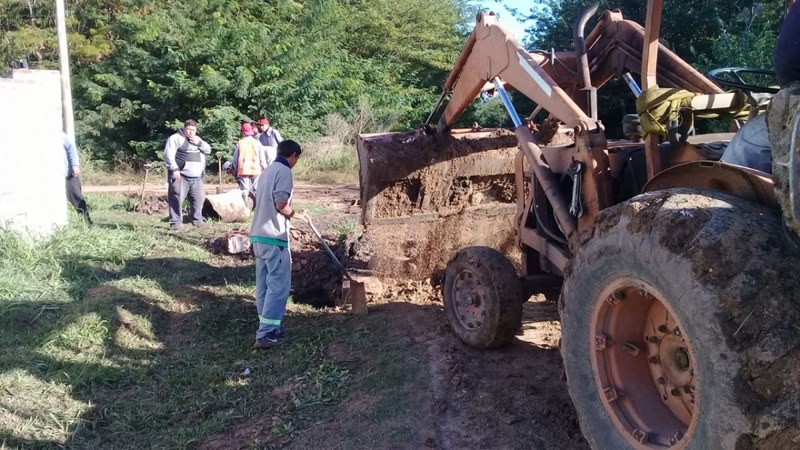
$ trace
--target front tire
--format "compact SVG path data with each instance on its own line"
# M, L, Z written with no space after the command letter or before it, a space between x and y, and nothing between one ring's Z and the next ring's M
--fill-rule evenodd
M506 345L511 341L521 325L523 297L523 286L514 266L503 254L489 247L468 247L457 252L447 265L443 285L445 310L451 327L456 335L467 345L481 349L498 348Z
M570 394L579 416L582 430L593 449L717 449L760 448L786 430L796 429L796 419L786 421L771 412L776 404L798 399L797 387L787 374L777 378L759 370L789 360L800 339L799 331L787 329L781 315L798 316L797 300L798 282L787 276L796 265L782 254L780 223L776 213L728 195L710 191L675 189L642 195L603 212L574 255L564 288L562 308L562 352ZM780 352L766 351L778 337L784 340ZM774 395L778 388L784 398ZM772 377L768 388L765 377Z

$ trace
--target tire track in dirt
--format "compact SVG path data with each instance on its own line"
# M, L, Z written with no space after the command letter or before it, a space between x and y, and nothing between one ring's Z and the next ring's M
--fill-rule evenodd
M556 305L536 297L524 307L522 329L513 343L506 348L493 351L481 351L466 347L451 333L443 311L432 315L430 309L406 316L397 326L411 327L425 347L429 377L431 404L429 422L436 440L425 444L431 447L443 449L502 448L567 449L589 449L580 432L575 412L567 392L558 345L560 334Z

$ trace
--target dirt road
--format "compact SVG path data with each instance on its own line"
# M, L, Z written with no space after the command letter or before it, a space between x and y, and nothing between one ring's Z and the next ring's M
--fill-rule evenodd
M358 187L354 185L323 185L300 182L295 182L296 197L320 202L324 201L336 204L342 203L346 199L356 199L358 196ZM84 193L141 193L142 186L129 184L127 185L105 185L101 186L93 185L87 185L82 188ZM148 183L145 193L146 196L153 196L166 195L167 191L167 183ZM218 185L205 183L204 187L204 191L208 194L216 193ZM239 188L236 184L230 183L222 184L222 190L226 191Z

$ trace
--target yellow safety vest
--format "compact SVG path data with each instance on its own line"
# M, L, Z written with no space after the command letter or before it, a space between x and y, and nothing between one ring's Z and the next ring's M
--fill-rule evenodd
M259 143L251 138L243 138L238 141L238 149L237 172L237 176L258 176L261 172L261 168L257 145Z

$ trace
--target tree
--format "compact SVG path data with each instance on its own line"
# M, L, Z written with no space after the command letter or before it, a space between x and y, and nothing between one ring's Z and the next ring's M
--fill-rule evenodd
M783 0L766 0L760 3L749 0L738 0L733 2L726 0L672 0L664 2L661 30L661 42L704 74L713 68L735 66L771 67L771 59L777 33L781 23L784 4ZM563 50L572 50L573 25L579 12L588 2L577 0L540 0L535 3L529 18L535 24L527 30L526 48L537 48ZM598 93L599 111L611 136L620 136L622 114L634 112L632 99L624 83L617 81L610 84ZM626 18L644 24L646 0L621 0L613 2L601 0L599 11L612 8L620 8ZM587 32L592 29L597 19L596 15L587 26Z
M415 127L421 122L438 95L442 83L462 44L466 1L444 0L399 2L386 0L277 0L266 2L259 0L186 0L179 2L160 0L73 0L68 5L71 56L73 63L76 127L81 147L96 160L109 161L116 155L155 159L172 127L189 117L199 119L203 135L221 151L231 147L241 120L267 116L287 135L305 139L323 130L328 114L347 115L367 103L376 119L370 122L401 128ZM0 25L5 37L0 50L8 65L23 56L33 60L33 67L57 67L52 10L43 8L42 0L11 0L0 6ZM35 9L31 20L30 5Z

